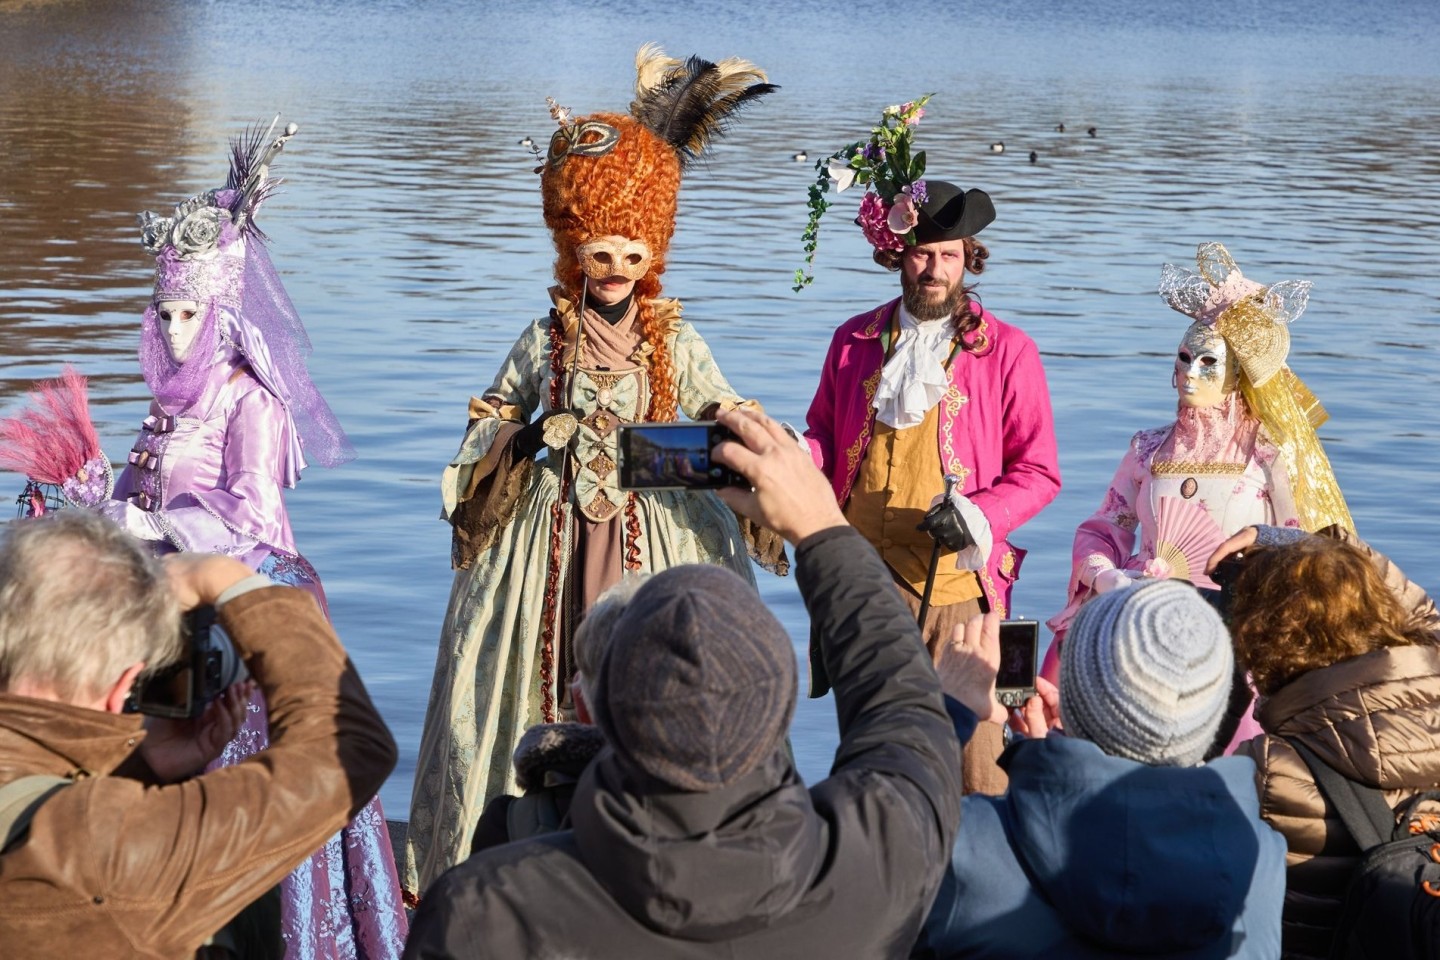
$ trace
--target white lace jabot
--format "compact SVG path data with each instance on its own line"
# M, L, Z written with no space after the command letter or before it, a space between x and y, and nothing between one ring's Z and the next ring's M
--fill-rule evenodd
M897 306L900 322L900 330L893 354L884 365L873 403L879 420L897 430L919 425L929 411L943 398L949 386L949 376L944 365L952 344L954 328L949 318L919 323L901 304Z

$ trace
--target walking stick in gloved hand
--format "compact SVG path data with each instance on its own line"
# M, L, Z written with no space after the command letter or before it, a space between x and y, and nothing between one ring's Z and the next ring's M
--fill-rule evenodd
M959 476L948 474L944 477L945 489L943 499L926 513L917 529L929 534L935 542L933 547L917 620L922 635L929 610L931 597L941 555L946 550L957 552L973 544L974 540L962 516L951 500L951 493L960 481Z

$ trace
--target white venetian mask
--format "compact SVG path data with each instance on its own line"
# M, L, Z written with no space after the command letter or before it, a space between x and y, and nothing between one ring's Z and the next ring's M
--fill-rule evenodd
M188 358L202 323L199 302L191 300L165 300L155 303L157 316L166 345L174 362L181 365Z

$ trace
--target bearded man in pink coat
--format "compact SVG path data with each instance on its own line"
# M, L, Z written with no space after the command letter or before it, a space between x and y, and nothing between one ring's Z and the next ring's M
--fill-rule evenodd
M994 219L994 206L985 192L934 180L920 183L911 231L876 240L873 224L866 228L877 263L900 273L902 296L848 319L835 333L807 417L806 438L848 518L880 552L906 601L918 612L935 541L916 526L943 495L946 475L956 477L949 504L964 520L975 545L941 555L923 633L932 650L969 618L988 609L1009 614L1011 588L1026 552L1010 543L1012 533L1054 499L1061 485L1046 377L1036 346L1026 334L982 308L964 278L982 273L989 251L974 236ZM1001 735L999 724L982 723L967 753L967 787L1002 792L1005 776L989 762ZM812 694L824 693L827 683L812 665Z

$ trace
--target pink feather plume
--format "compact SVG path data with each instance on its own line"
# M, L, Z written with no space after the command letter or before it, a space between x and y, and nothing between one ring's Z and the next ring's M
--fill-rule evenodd
M28 405L13 417L0 419L0 468L20 473L37 482L59 484L77 475L83 465L101 453L98 436L89 413L87 382L72 366L67 365L59 379L38 382L29 393Z

